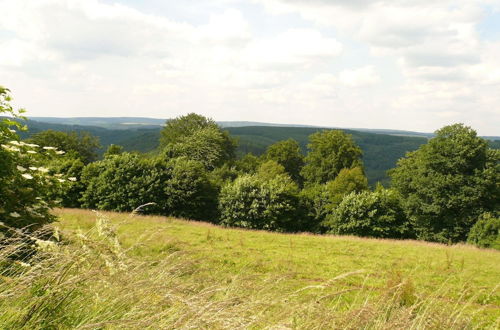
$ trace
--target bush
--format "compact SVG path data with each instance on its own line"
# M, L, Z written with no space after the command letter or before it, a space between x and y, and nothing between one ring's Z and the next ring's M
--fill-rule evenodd
M335 210L325 218L325 225L330 228L330 233L335 234L343 234L367 237L392 238L411 238L411 231L400 202L399 196L395 190L379 189L374 192L365 191L360 193L352 193L346 196Z
M61 183L65 181L62 177L49 175L48 170L41 165L45 163L47 159L39 151L44 150L52 156L56 154L55 148L50 147L43 149L37 145L21 142L15 129L21 128L17 122L4 117L0 122L0 234L7 235L16 234L10 229L17 228L32 233L45 224L52 222L55 218L50 213L50 208L57 204L47 196L60 189ZM14 110L10 105L11 97L8 89L0 87L0 113L15 117L19 117L20 112Z
M491 248L495 249L500 250L500 217L495 216L491 213L484 213L472 228L468 236L468 243L481 247L486 248Z
M224 186L220 194L219 205L221 224L246 228L285 231L293 231L298 230L300 226L297 222L298 188L288 175L279 175L267 180L257 175L244 175L235 179L235 181Z
M118 155L111 155L100 161L92 163L85 167L82 176L82 181L88 186L82 196L83 207L117 211L131 211L140 206L149 203L155 203L148 206L145 212L182 217L200 220L214 220L216 207L216 192L209 180L204 166L199 162L182 158L166 161L160 158L144 159L137 154L125 153Z

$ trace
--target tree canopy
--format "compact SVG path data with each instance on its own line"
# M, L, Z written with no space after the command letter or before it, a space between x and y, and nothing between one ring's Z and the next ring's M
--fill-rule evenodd
M351 135L345 133L339 130L325 130L312 134L309 138L310 143L308 145L309 151L305 159L305 164L301 173L307 182L314 183L325 183L334 179L342 169L362 166L362 159L361 161L362 151L353 140Z
M278 142L268 147L264 155L264 159L276 161L279 164L283 166L285 170L295 182L300 183L302 182L302 178L300 172L304 164L304 156L302 155L300 146L296 140L290 138L290 139Z
M500 206L500 170L500 152L488 148L487 141L477 136L474 130L462 124L457 124L444 127L436 132L436 136L416 151L410 153L398 162L397 166L391 173L393 187L399 191L403 197L406 212L421 239L444 242L456 242L465 240L470 229L481 214L486 211L498 210Z

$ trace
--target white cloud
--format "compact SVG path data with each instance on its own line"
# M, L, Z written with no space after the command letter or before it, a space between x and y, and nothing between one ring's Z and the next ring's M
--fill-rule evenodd
M339 75L340 82L350 87L360 87L373 85L379 83L381 80L375 70L374 66L366 66L360 68L343 70Z

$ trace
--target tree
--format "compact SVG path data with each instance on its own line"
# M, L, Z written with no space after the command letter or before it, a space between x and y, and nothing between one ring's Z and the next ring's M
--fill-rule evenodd
M70 132L70 133L51 130L50 129L35 134L28 139L28 142L40 145L54 147L69 154L74 158L79 158L86 164L96 160L97 158L97 149L100 148L99 139L87 132Z
M362 151L355 143L350 135L338 130L325 130L312 134L309 138L310 142L308 146L309 151L305 159L305 165L301 172L302 175L308 183L325 183L334 179L343 168L350 168L362 166L361 155L362 157Z
M495 249L500 250L500 217L491 213L483 213L479 219L471 229L468 236L467 242L474 245L485 248L491 248Z
M292 179L299 184L303 183L302 182L302 178L300 172L304 164L304 156L302 155L300 147L297 141L293 139L289 139L284 141L280 141L268 147L266 152L263 157L264 159L269 160L273 160L284 167L285 171L289 174Z
M235 151L237 144L235 140L231 138L228 132L223 130L211 119L191 112L190 114L167 121L165 128L161 131L160 146L164 149L168 146L176 152L180 153L184 156L190 157L189 152L193 150L194 140L203 144L203 148L200 148L201 152L195 156L208 154L213 156L216 155L216 163L222 162L228 160L234 159ZM215 146L216 150L212 152L211 150L207 151L207 148ZM181 146L176 147L177 144L181 144Z
M239 177L233 182L229 183L222 188L219 199L220 221L223 225L233 226L256 229L261 229L283 231L295 231L301 228L296 219L300 218L297 213L298 201L298 186L286 175L278 175L270 179L261 177L258 175L250 175L246 174Z
M81 198L84 207L104 210L121 211L129 212L142 205L149 203L155 203L145 208L143 212L167 215L199 220L214 220L217 206L216 200L217 196L216 190L209 180L204 166L199 162L183 158L178 158L167 161L161 158L142 159L138 154L124 153L119 155L109 156L103 160L92 163L85 167L82 176L82 180L87 187Z
M368 181L361 167L355 167L351 169L345 168L341 170L337 176L334 180L330 181L326 184L326 192L328 196L329 208L332 209L336 207L342 201L343 197L353 192L358 193L368 189Z
M226 147L226 137L222 131L218 128L210 127L206 127L194 131L192 134L179 137L175 143L168 144L165 148L165 152L169 158L184 157L201 162L207 170L212 170L220 166L225 162L230 160L229 151L225 149Z
M360 193L353 192L345 197L338 206L333 213L326 215L325 225L330 228L330 233L344 235L353 235L365 237L396 238L407 238L411 237L411 232L409 223L406 218L404 211L400 203L400 199L398 194L395 190L378 189L374 192L364 191Z
M474 130L462 124L455 124L436 131L436 136L416 151L409 153L399 161L396 168L391 171L392 186L399 191L403 198L405 210L415 229L419 239L442 242L456 242L465 240L470 229L481 214L488 211L498 210L500 206L500 152L488 148L486 141L478 136Z
M124 150L123 146L113 144L109 145L109 146L104 154L104 158L114 155L118 155L123 153L124 151Z

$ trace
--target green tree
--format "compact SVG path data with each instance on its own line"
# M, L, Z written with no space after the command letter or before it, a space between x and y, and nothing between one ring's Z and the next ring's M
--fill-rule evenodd
M365 191L358 193L353 192L345 197L334 211L326 216L325 225L330 229L329 232L333 234L348 235L353 235L365 237L396 238L407 238L411 237L411 233L410 226L400 202L400 198L397 192L393 190L381 189L377 189L375 192Z
M191 112L190 114L167 121L165 128L161 131L160 146L163 150L168 147L176 153L181 154L190 158L189 151L193 151L193 146L197 143L201 143L200 150L194 157L209 155L216 160L213 163L217 164L229 160L234 159L237 144L235 139L231 138L228 132L223 130L211 119ZM209 148L215 146L215 150L206 150ZM191 158L200 161L201 159ZM175 145L180 144L180 146Z
M471 229L468 236L467 242L474 245L485 248L491 248L495 249L500 250L500 217L491 213L483 213L479 219Z
M258 175L250 175L246 174L237 178L234 182L230 182L222 188L219 200L220 220L223 225L242 227L247 228L283 231L295 231L300 229L300 224L296 221L299 217L297 213L298 201L298 188L288 175L278 175L270 179L261 177Z
M123 153L124 151L124 150L123 146L113 144L109 145L109 146L104 154L104 158L114 155L118 155Z
M328 201L330 205L330 209L334 208L342 201L343 197L353 192L359 193L360 192L368 189L368 181L361 167L356 167L348 169L346 168L342 169L334 180L327 182L326 187L326 192L328 195Z
M155 203L145 208L143 212L175 216L199 220L214 220L217 207L217 193L210 181L203 165L199 162L183 158L178 158L167 161L161 158L141 158L138 154L122 153L123 154L108 156L104 160L91 163L83 169L82 180L87 187L82 196L83 207L105 210L122 211L129 212L144 204Z
M293 139L289 139L284 141L280 141L268 147L265 154L264 154L263 158L267 160L272 160L283 166L286 171L294 181L301 185L302 179L300 172L304 164L304 156L302 155L300 147L297 141Z
M489 149L485 140L477 136L475 130L461 124L456 124L439 129L434 138L414 152L408 153L406 157L399 161L396 168L391 171L392 186L400 192L403 197L405 210L415 229L419 239L442 242L456 242L465 240L470 229L481 214L488 211L498 210L500 203L500 151Z
M201 162L208 170L213 170L232 158L231 152L226 149L227 145L226 140L227 136L217 127L206 127L194 131L189 135L179 137L175 143L170 143L165 147L165 151L169 158L184 157Z
M350 135L338 130L326 130L312 134L309 138L310 142L308 146L309 151L305 159L305 165L301 172L307 183L325 183L334 179L343 168L350 168L362 166L361 155L362 157L362 151L355 143Z
M70 133L51 130L50 129L35 134L28 139L28 142L44 146L54 147L69 154L74 158L79 158L86 164L87 164L97 159L97 149L100 149L99 139L89 133L85 132L75 133L77 132L70 132Z

